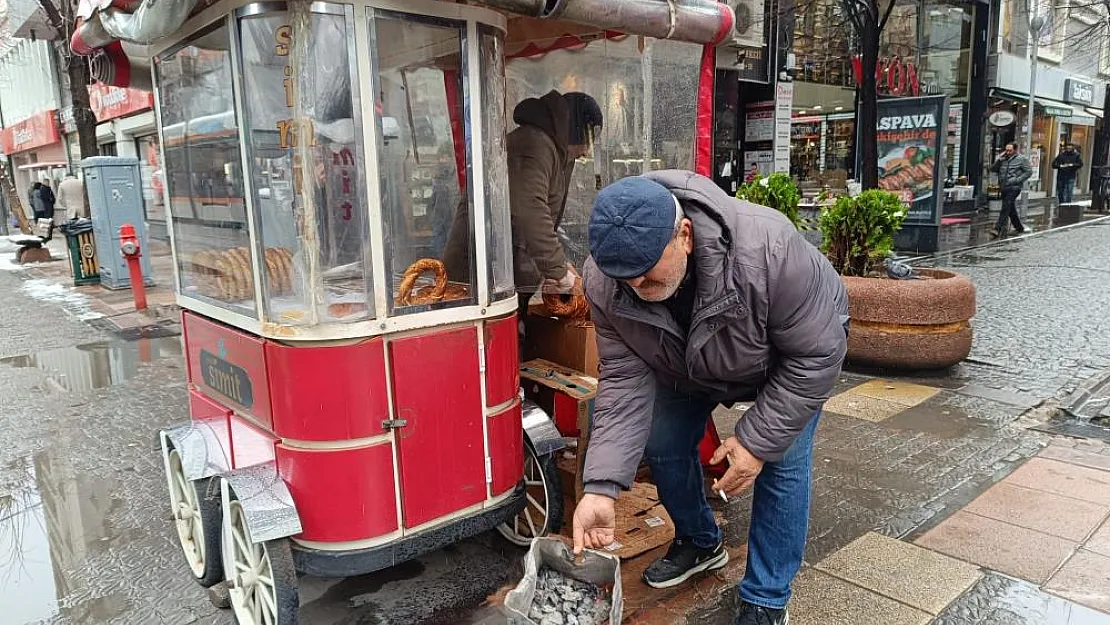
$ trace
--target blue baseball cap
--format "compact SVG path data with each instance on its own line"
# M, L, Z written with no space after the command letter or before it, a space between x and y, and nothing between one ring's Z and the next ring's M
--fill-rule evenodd
M619 180L604 188L597 196L591 216L588 231L590 253L598 267L604 274L614 279L625 280L643 276L659 261L667 245L673 240L678 212L677 200L668 189L660 184L642 176L634 176Z

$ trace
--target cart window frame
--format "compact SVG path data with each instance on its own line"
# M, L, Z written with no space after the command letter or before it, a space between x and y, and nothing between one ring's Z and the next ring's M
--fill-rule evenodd
M379 182L378 197L385 255L385 283L381 287L387 295L387 315L394 318L450 309L484 305L482 296L485 289L485 271L478 272L478 248L484 242L479 220L474 219L475 195L475 127L472 121L473 80L470 53L470 38L477 22L464 16L454 17L410 13L403 8L368 6L365 16L368 25L371 56L370 90L378 99L385 93L382 77L379 28L383 21L420 25L456 33L458 46L452 53L458 55L459 65L457 72L459 107L457 121L450 119L450 110L444 111L450 120L461 124L464 147L465 189L457 202L456 211L464 206L468 237L466 243L467 265L465 269L467 291L464 297L432 303L402 304L396 296L407 266L393 265L399 246L397 227L404 225L395 219L405 216L393 202L391 192L399 199L399 195L387 182L390 178L385 139L384 118L397 116L383 115L382 102L375 99L374 118L377 131L378 174ZM453 156L450 160L455 161L455 175L463 179L457 160ZM404 186L403 190L411 200L412 186ZM447 243L437 256L444 257ZM445 93L445 100L450 107L450 94ZM414 154L417 149L414 141L412 147Z
M321 142L315 150L320 158L318 165L333 187L321 198L328 185L316 179L317 166L296 165L301 155L296 147L277 145L266 149L263 129L253 127L252 119L272 113L258 95L263 86L252 84L258 78L246 68L248 48L255 40L242 38L254 20L290 20L292 15L286 2L268 2L249 5L236 12L235 24L240 40L237 48L242 79L245 158L251 169L252 184L258 181L261 171L256 171L255 159L265 152L284 153L289 165L291 197L274 204L274 190L265 203L258 188L250 190L256 225L255 249L269 264L280 260L271 252L284 246L270 240L274 234L284 229L293 252L293 261L288 264L292 277L277 271L287 284L283 296L287 310L279 310L278 298L265 275L260 276L263 320L285 325L311 326L336 323L355 323L376 318L373 248L370 223L372 218L370 191L366 180L367 160L363 124L362 84L357 57L356 17L353 6L327 2L312 2L310 9L313 29L324 26L316 20L339 19L343 30L342 51L347 77L350 117L353 131L351 144L337 144L315 132L312 138ZM303 229L297 225L305 207L296 190L299 177L301 193L314 193L316 244L308 247ZM354 238L346 243L344 263L335 252L327 258L324 242L332 239L340 220L354 221ZM288 87L300 98L310 92L318 98L316 76L306 81L278 84L279 93L289 96ZM325 154L337 145L354 153L356 161L330 171ZM328 273L358 273L343 295L328 285ZM312 124L320 122L316 102L305 114ZM287 216L268 219L263 210L266 205ZM348 210L340 216L331 201L343 200ZM314 57L321 52L314 46L309 53ZM291 107L288 120L293 121L294 112Z
M214 316L248 327L259 320L258 302L253 292L236 303L201 293L193 283L196 278L184 275L184 264L193 255L182 249L182 228L188 219L211 221L198 218L196 196L193 192L193 165L196 156L190 149L189 124L199 120L227 115L235 126L226 130L232 140L227 146L228 153L234 155L223 164L225 169L230 168L233 194L238 190L242 197L242 225L236 230L245 231L246 239L242 247L247 255L246 272L242 277L254 283L253 228L248 189L243 163L235 63L235 41L230 16L223 16L202 27L156 55L153 70L158 131L165 181L163 193L175 264L175 285L178 295L195 303L194 307ZM232 86L230 109L218 113L192 116L182 113L183 119L170 124L170 128L181 124L180 145L167 143L166 122L167 90L164 78L164 64L202 39L216 35L221 29L225 47L219 72L225 75L224 85ZM173 170L182 166L189 186L186 194L193 218L185 218L173 205L179 172ZM194 252L211 251L219 248L212 247ZM180 157L173 154L176 149L181 149ZM217 219L218 223L236 223ZM213 146L201 145L197 149ZM228 196L228 202L235 198ZM235 180L236 169L239 177Z

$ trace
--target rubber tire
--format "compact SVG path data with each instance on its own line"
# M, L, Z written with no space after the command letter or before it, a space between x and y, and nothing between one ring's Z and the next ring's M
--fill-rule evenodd
M548 520L544 535L558 533L562 528L564 519L565 505L562 489L562 484L555 458L556 451L537 458L547 486ZM535 459L534 452L526 445L527 453L531 453Z
M264 547L269 556L275 584L275 589L277 613L277 625L299 625L299 595L296 572L289 540L283 538L264 542Z
M212 477L192 482L193 487L196 492L204 526L204 535L206 555L205 575L199 578L195 578L202 587L208 588L225 580L223 564L222 543L222 510L220 489L218 483Z

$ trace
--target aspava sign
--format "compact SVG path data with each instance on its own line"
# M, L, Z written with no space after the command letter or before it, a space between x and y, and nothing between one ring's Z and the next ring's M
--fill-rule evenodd
M877 129L881 131L888 130L905 130L929 128L934 129L938 127L937 119L935 114L931 112L926 113L885 116L879 118Z

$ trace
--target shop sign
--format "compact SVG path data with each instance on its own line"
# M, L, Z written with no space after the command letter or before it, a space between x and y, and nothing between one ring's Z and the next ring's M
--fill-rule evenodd
M1065 86L1064 101L1068 103L1076 103L1086 105L1092 105L1094 100L1094 87L1091 83L1073 78L1065 79Z
M88 87L90 99L90 106L99 122L102 122L147 110L153 108L153 96L151 92L134 89L110 86L102 83L97 83Z
M765 142L773 140L775 131L775 111L770 109L749 111L745 115L745 142Z
M66 134L76 133L77 129L73 106L67 106L59 111L59 121L62 127L62 132Z
M946 95L915 98L885 99L878 101L877 132L879 187L901 196L908 209L905 225L940 225L943 179L944 141L947 137L949 109Z
M4 154L12 154L53 144L59 141L60 137L56 111L52 109L36 114L18 123L3 129L0 137Z
M900 56L893 57L883 57L878 60L875 76L877 83L877 89L880 94L895 96L921 96L921 84L915 64L909 60L903 60ZM862 57L857 55L852 58L853 71L857 86L862 85Z
M790 152L792 133L792 111L794 96L794 82L779 82L776 86L775 117L774 162L774 171L780 173L789 173L790 165Z
M1015 122L1016 118L1012 112L1008 111L996 111L989 116L988 120L991 125L997 127L1004 127L1009 126Z

